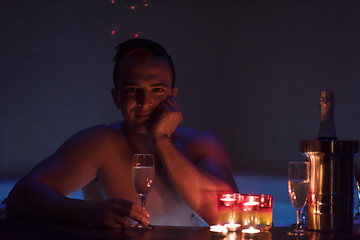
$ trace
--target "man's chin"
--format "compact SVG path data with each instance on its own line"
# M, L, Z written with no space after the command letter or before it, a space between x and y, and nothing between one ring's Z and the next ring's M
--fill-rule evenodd
M139 128L135 130L138 132L136 133L147 135L149 134L149 130L146 128Z

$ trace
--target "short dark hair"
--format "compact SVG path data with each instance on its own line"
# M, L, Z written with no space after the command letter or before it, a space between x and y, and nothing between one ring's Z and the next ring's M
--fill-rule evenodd
M139 38L134 38L126 41L120 44L116 48L116 54L114 58L115 64L114 68L113 77L114 85L116 89L118 88L117 83L119 76L118 68L121 61L135 50L144 50L150 53L153 58L159 58L164 60L168 62L170 66L171 70L172 78L172 87L176 86L175 85L175 70L174 65L172 59L163 46L156 42L151 40Z

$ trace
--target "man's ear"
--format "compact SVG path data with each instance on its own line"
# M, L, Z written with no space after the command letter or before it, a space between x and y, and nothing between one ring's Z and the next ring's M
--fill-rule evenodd
M113 101L117 108L120 108L120 106L118 101L118 97L117 90L113 88L112 90L111 88L111 92L113 100Z
M178 87L174 87L172 90L172 97L173 95L176 99L178 91Z

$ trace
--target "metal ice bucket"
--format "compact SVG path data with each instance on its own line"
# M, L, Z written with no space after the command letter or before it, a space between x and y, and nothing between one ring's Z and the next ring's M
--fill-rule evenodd
M304 140L300 142L300 152L303 153L310 162L311 173L310 175L311 179L307 202L307 209L305 213L305 218L306 228L311 230L328 231L348 231L352 230L353 224L353 203L354 187L353 164L353 160L359 149L359 141L316 140Z

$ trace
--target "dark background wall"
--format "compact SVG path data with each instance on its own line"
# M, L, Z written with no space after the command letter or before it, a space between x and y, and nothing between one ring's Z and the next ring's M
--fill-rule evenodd
M343 140L360 140L360 46L360 2L356 1L276 1L230 0L221 1L161 0L147 0L149 7L143 7L144 1L132 0L116 0L113 5L110 0L1 0L0 5L0 177L22 176L36 164L57 149L60 144L77 131L96 124L109 123L122 119L120 112L113 105L111 97L114 46L138 33L140 37L152 39L163 44L174 58L177 74L177 84L180 89L179 98L185 117L181 125L199 129L216 131L228 145L234 171L261 174L285 175L288 161L299 158L298 147L299 139L316 139L319 124L320 110L318 106L321 89L332 88L335 92L336 103L335 114L338 137ZM135 10L130 9L131 4L135 4Z

